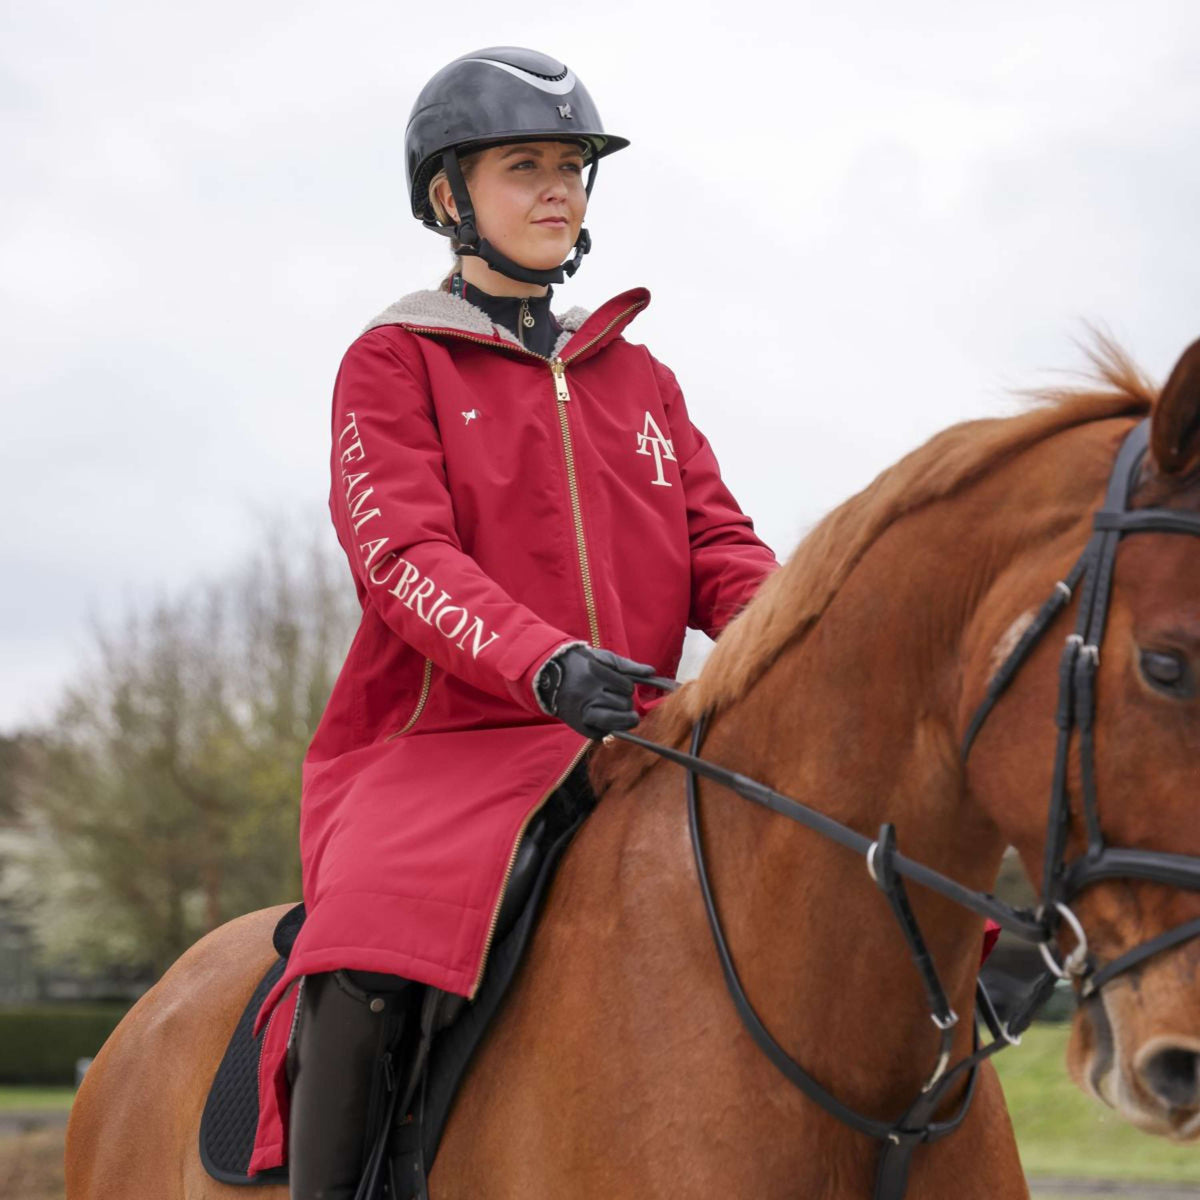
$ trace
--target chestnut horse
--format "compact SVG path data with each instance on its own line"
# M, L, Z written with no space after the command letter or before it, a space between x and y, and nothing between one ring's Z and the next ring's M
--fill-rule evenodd
M1200 369L1180 364L1160 398L1111 346L1097 357L1102 379L1094 390L1050 396L1020 416L955 426L907 457L821 523L723 634L701 675L652 711L639 733L684 748L694 718L712 712L703 754L873 836L883 821L894 822L905 854L980 890L992 885L1006 844L1016 845L1035 883L1041 874L1054 749L1058 634L1041 642L990 717L965 768L959 751L965 729L997 665L1086 543L1119 444L1135 420L1153 409L1151 450L1136 502L1200 511ZM603 800L565 857L522 971L457 1100L430 1182L435 1200L688 1197L870 1197L878 1147L805 1099L756 1048L731 1005L702 905L685 816L683 772L621 741L594 751L591 777ZM927 1075L939 1041L916 973L887 904L855 854L705 781L699 799L714 894L745 990L777 1042L847 1105L887 1120L903 1112ZM214 931L184 955L129 1013L89 1070L70 1117L67 1156L68 1200L175 1200L245 1196L205 1176L196 1137L207 1089L236 1020L270 961L276 909L249 914ZM1111 844L1199 855L1200 551L1195 539L1146 533L1121 544L1098 684L1096 784L1104 833ZM1139 1127L1182 1139L1200 1134L1200 940L1158 954L1080 1006L1067 1059L1075 1081ZM953 1136L915 1151L909 1196L1013 1199L1028 1195L998 1079L985 1063L967 1119ZM1119 881L1092 886L1074 907L1102 961L1200 914L1200 895L1156 883ZM982 919L916 886L909 893L955 1010L971 1012ZM956 1028L955 1058L971 1051L967 1021ZM1071 856L1083 850L1079 819L1072 820Z

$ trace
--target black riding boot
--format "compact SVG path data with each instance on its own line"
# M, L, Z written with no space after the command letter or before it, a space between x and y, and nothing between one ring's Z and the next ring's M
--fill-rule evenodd
M407 1011L417 990L406 979L379 973L339 971L305 976L296 1042L289 1128L289 1183L291 1200L352 1200L387 1102L385 1069L397 1070L400 1064L385 1064L385 1058L399 1048Z

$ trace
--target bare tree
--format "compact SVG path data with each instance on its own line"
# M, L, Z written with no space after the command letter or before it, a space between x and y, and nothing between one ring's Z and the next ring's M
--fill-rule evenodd
M204 932L244 911L299 897L297 830L301 762L359 617L354 592L344 570L312 541L298 550L286 527L278 525L259 544L267 547L227 578L129 615L118 629L96 627L94 661L67 693L53 723L27 752L19 801L32 834L28 878L36 894L35 921L47 954L91 965L146 965L158 973Z

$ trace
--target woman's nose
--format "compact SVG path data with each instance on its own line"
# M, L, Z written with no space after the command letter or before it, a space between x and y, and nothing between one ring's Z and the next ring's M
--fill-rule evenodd
M566 198L568 191L567 182L559 172L554 172L547 181L543 189L543 196L549 198Z

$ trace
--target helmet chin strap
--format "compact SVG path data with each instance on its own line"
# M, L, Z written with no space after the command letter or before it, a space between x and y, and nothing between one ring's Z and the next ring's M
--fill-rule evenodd
M517 281L541 285L562 283L565 276L573 276L581 264L583 256L590 251L592 244L589 232L582 226L574 246L574 254L566 263L549 270L539 270L517 263L479 235L476 219L468 188L460 167L456 150L452 148L443 153L442 161L458 211L458 223L448 227L428 218L423 223L426 228L455 239L460 245L459 253L464 256L478 256L495 271ZM585 187L586 193L590 198L599 160L593 158Z

